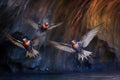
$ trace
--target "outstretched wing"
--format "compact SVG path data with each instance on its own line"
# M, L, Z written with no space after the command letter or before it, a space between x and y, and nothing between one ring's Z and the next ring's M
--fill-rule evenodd
M96 26L99 26L93 29L83 36L81 41L79 42L82 42L83 47L87 47L91 40L94 38L101 27L101 24L100 24Z
M57 27L58 27L64 23L61 22L57 24L49 27L48 30L51 30Z
M28 18L25 18L25 22L30 25L35 29L38 30L38 24L36 23L32 20Z
M68 45L63 43L59 43L54 41L49 41L50 44L54 47L60 50L65 51L71 53L77 52L71 47L69 45L68 47L69 43Z
M32 39L32 44L33 46L37 46L40 42L40 39L38 38L34 38L36 39Z
M20 47L25 49L24 46L23 46L21 41L17 40L7 33L6 32L2 32L2 35L11 42L16 45Z

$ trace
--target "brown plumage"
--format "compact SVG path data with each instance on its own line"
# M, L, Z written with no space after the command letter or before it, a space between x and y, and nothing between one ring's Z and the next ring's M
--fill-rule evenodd
M16 39L7 33L6 32L2 32L2 35L8 40L15 45L20 47L26 50L26 57L30 57L31 58L36 56L40 53L32 47L32 42L29 43L31 44L26 45L24 44L27 44L22 41ZM31 47L29 48L26 47ZM29 41L30 41L30 40L29 39Z

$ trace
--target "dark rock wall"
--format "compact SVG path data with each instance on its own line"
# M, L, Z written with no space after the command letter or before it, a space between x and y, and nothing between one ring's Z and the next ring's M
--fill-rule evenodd
M16 31L20 31L24 33L30 37L32 39L34 35L34 29L24 21L24 17L28 17L32 19L37 23L41 21L44 17L47 17L50 23L54 23L63 22L63 23L60 27L53 30L53 31L49 32L48 39L63 42L68 42L68 43L73 39L79 40L84 34L95 26L101 23L104 23L103 29L98 33L98 37L95 38L88 47L87 49L94 52L93 56L93 59L90 59L90 64L89 62L85 62L84 66L88 66L86 67L81 67L81 64L75 60L75 55L59 51L50 46L47 46L47 50L45 54L42 54L42 61L41 61L41 57L32 61L30 62L30 60L23 63L22 62L22 66L26 68L27 64L29 63L31 64L29 66L37 61L41 62L36 65L40 70L44 70L49 68L52 71L58 70L59 71L66 70L70 71L75 71L88 70L88 68L90 68L89 70L97 70L101 69L105 70L108 66L111 68L119 68L120 46L119 42L120 40L119 34L120 30L119 26L120 8L120 1L118 0L58 0L28 0L1 0L0 3L0 31L4 30L10 34ZM2 43L5 40L0 35L0 39Z

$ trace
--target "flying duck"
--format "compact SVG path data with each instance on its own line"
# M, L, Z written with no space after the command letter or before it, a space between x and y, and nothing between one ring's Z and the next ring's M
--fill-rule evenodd
M28 18L25 18L25 22L28 22L26 23L30 25L36 30L35 35L36 35L33 39L33 40L36 44L36 47L38 45L39 46L38 48L39 50L41 46L44 45L47 37L47 32L63 24L62 23L62 22L55 25L51 25L46 21L44 21L40 24L35 23L34 21Z
M83 48L86 48L94 37L95 37L97 33L101 27L100 26L102 24L96 26L99 26L97 27L95 28L90 31L84 35L80 41L77 41L73 40L72 39L71 44L58 42L53 41L49 41L50 44L54 47L60 50L65 51L71 53L77 53L78 55L78 60L82 60L83 62L84 59L88 59L88 56L89 58L91 54L92 56L92 52L86 50Z
M17 39L5 32L2 32L2 33L4 37L15 45L20 47L26 50L26 57L27 57L31 58L36 56L39 55L39 52L33 48L33 45L31 40L27 38L29 37L25 36L21 36L23 37L16 36L20 38L18 39ZM21 32L16 32L19 34L21 34ZM16 34L16 33L15 32L15 34Z

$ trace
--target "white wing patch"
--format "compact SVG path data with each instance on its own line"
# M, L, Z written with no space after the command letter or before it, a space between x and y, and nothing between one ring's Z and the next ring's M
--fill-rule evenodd
M98 30L99 32L100 26L99 26L93 29L83 36L81 41L83 45L83 47L87 47L88 45L91 41L97 34Z
M58 27L64 23L61 23L63 22L59 23L55 25L49 27L48 30L51 30L57 27Z
M73 48L65 45L63 45L57 42L51 41L50 40L51 45L56 48L60 50L62 50L67 52L72 53L76 52Z
M33 51L27 51L26 53L26 57L33 58L31 57L35 57L39 55L39 52L37 50L33 49L31 50Z
M92 56L92 52L84 50L83 49L81 53L78 53L78 60L82 60L83 62L84 59L88 59L88 56L89 58L91 54Z

